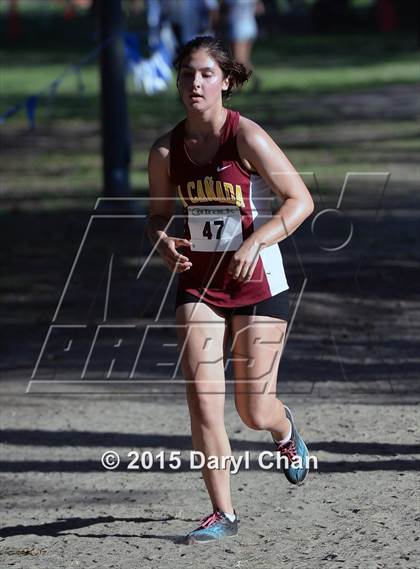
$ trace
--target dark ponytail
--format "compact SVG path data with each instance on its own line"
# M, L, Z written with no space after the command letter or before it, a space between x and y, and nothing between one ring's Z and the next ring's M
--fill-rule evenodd
M232 91L240 89L245 82L250 78L252 71L247 70L245 66L234 59L230 50L219 40L211 36L197 36L186 44L181 50L174 61L174 65L177 71L177 81L179 77L180 68L184 59L190 55L194 51L198 49L205 49L211 57L217 62L223 73L225 78L229 77L229 88L222 93L223 98L227 98L231 95Z

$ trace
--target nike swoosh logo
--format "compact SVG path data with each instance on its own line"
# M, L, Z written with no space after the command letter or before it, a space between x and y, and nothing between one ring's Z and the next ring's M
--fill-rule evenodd
M221 167L219 165L217 168L217 172L219 172L226 169L231 167L231 164Z

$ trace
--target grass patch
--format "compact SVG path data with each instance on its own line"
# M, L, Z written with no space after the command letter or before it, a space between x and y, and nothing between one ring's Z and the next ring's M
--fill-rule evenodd
M373 100L384 87L419 84L420 74L415 36L408 34L376 34L282 37L258 42L253 55L257 73L261 80L261 89L255 94L250 87L234 97L228 104L264 126L284 150L299 171L313 171L327 192L336 193L347 171L375 171L393 168L400 182L412 183L416 176L415 162L420 151L418 116L400 117L398 97L395 104L395 114L384 117L363 108L360 118L354 115L346 115L339 99L350 94L367 93ZM79 62L94 46L89 21L77 19L64 26L59 13L50 12L43 19L31 12L28 5L23 17L23 24L28 33L14 47L4 42L1 59L2 73L0 77L0 113L32 94L42 91L37 111L37 128L34 133L28 133L24 109L2 125L2 178L0 182L0 202L9 207L14 196L21 207L57 208L74 203L90 208L94 197L101 194L102 172L100 130L100 80L97 61L84 66L79 77L73 74L67 75L52 98L48 97L47 87L64 72L69 64ZM129 122L132 138L131 181L134 195L144 195L147 188L147 156L152 140L185 116L173 82L167 92L150 98L134 92L132 81L127 80ZM338 99L333 105L327 101L329 94ZM5 25L4 12L0 13L0 28ZM80 24L79 34L72 35Z
M345 92L362 88L379 87L396 83L411 84L418 83L420 79L420 69L415 36L409 34L385 36L377 34L361 35L289 37L261 41L255 46L254 57L257 73L261 80L260 98L264 98L263 104L277 93L308 93ZM70 43L67 50L52 50L48 43L43 49L37 40L30 50L24 51L20 43L12 48L5 46L1 60L2 72L0 79L0 114L18 102L23 101L32 94L44 92L39 101L40 112L50 102L50 110L55 119L64 118L97 120L100 106L100 82L97 61L83 67L80 73L80 81L75 74L69 74L59 86L53 99L48 99L49 87L54 80L62 75L70 63L77 63L93 47L91 42L82 42L76 47ZM147 125L154 126L165 124L182 115L182 108L178 101L174 81L166 93L151 98L135 92L130 77L127 82L128 103L132 116L144 115ZM246 91L235 99L240 106L245 105L250 93ZM18 116L8 120L20 120ZM61 47L67 43L62 40Z

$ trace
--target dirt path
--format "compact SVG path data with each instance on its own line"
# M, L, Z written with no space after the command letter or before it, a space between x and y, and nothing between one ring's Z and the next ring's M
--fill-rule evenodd
M418 414L413 404L397 405L389 399L370 404L332 402L315 398L300 399L295 396L288 398L313 454L318 458L318 471L312 473L303 487L291 487L281 472L258 467L258 453L271 449L269 438L242 425L230 399L226 406L226 421L235 457L250 452L251 465L232 476L233 499L241 520L239 538L205 548L180 545L179 541L210 508L200 473L188 469L190 442L186 409L184 403L171 401L171 414L166 403L117 398L45 398L29 396L3 399L2 428L2 487L8 490L1 500L4 512L0 545L1 567L42 568L105 567L109 568L166 567L218 567L226 565L253 568L278 566L308 568L337 566L348 568L418 567L418 534L416 530L416 459L420 453L420 445L415 433ZM162 471L157 460L153 471L127 470L129 450L150 451L154 457L160 451L181 450L185 461L180 471L171 471L167 463ZM117 451L122 459L117 471L104 471L99 459L108 448Z

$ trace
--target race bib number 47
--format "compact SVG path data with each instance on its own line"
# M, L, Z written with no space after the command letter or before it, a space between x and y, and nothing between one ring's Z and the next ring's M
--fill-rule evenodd
M235 206L188 206L188 223L190 231L192 244L191 249L195 251L204 251L209 252L230 251L237 250L243 242L241 216L240 209Z

